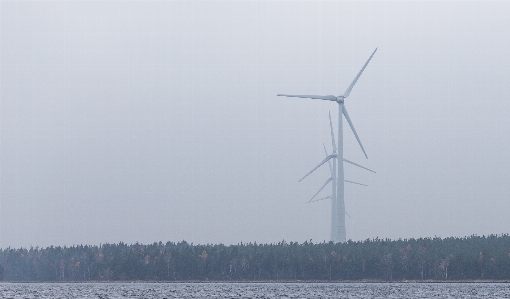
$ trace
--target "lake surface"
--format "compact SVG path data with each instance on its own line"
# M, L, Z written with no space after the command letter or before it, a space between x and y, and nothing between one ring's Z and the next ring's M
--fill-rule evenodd
M455 284L445 283L308 283L0 283L0 298L148 298L288 298L510 298L510 283L461 283Z

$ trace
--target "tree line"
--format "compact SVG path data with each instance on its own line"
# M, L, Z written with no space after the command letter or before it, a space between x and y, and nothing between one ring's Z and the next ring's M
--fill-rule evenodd
M243 243L236 245L195 245L186 241L148 244L103 244L99 246L80 245L67 247L27 248L8 248L0 250L0 278L7 281L197 281L350 281L366 280L387 281L416 280L510 280L510 235L499 235L440 238L428 238L392 240L375 238L362 241L348 241L344 243L282 242L274 244Z

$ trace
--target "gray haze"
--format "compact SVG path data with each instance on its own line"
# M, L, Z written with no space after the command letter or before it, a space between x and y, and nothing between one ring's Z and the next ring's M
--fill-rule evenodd
M296 181L324 158L323 141L330 149L328 109L337 120L336 104L328 101L275 97L279 94L342 94L373 50L380 47L345 103L370 159L366 160L348 126L344 130L345 157L377 171L376 175L346 164L346 178L369 186L346 185L347 239L467 236L510 232L510 3L418 2L170 2L120 1L46 2L2 1L0 5L1 28L1 215L0 246L41 246L124 242L185 241L197 243L220 243L329 240L330 201L304 204L328 178L327 166L300 183Z

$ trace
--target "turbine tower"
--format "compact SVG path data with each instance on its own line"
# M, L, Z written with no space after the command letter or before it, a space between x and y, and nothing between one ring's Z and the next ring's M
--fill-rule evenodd
M316 99L332 101L337 103L339 111L338 118L338 144L336 156L331 155L315 168L310 173L332 158L336 158L333 162L333 170L335 170L335 165L338 165L336 173L337 174L336 178L331 180L336 181L336 189L333 185L333 188L337 190L335 195L333 192L332 201L331 241L337 243L346 241L345 214L344 189L344 178L343 163L336 163L337 159L343 160L343 137L342 114L344 115L360 146L366 158L369 159L363 147L350 118L344 103L344 101L350 94L352 89L377 50L376 48L357 75L343 94L338 96L330 95L323 96L319 95L298 95L278 94L277 96L295 97Z

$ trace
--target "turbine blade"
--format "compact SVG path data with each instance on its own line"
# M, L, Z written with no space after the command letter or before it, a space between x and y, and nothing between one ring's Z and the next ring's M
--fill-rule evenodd
M333 128L332 123L330 111L329 110L329 115L330 127L331 131L332 143L333 153L336 153L337 151L336 141L335 141Z
M331 163L330 159L329 161L328 159L328 163L330 170L332 177L333 175L333 169ZM325 146L323 142L323 145L325 152L327 158L329 156Z
M346 212L345 213L348 217L352 219L350 215Z
M357 133L349 116L346 109L345 105L343 105L343 113L345 117L348 122L348 123L356 138L363 152L367 159L368 159L367 155L362 145Z
M277 96L293 97L304 98L318 99L325 100L333 101L337 101L337 99L335 96L331 95L324 96L316 95L295 95L281 94L277 94Z
M369 186L365 184L364 184L351 181L347 180L344 180L344 181L349 183L356 184L364 186Z
M324 159L321 163L314 168L302 178L297 182L300 182L301 181L317 169L332 158L337 157L337 155L332 155L334 154L330 155Z
M354 79L350 85L344 93L343 95L346 99L348 97L352 89L361 75L364 70L374 55L378 48L376 48L372 54L366 62L362 68Z
M344 158L343 161L351 164L366 170L370 171L374 173L376 173L376 172L372 170L358 164L348 160Z
M311 202L315 197L316 196L328 185L328 183L332 181L332 178L329 178L323 185L314 195L308 202Z
M317 199L307 202L307 203L320 201L326 199L330 199L333 197L329 196L328 196L321 198Z

